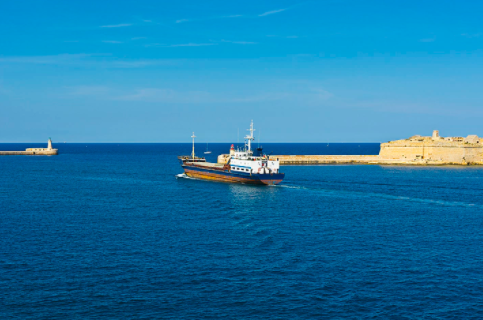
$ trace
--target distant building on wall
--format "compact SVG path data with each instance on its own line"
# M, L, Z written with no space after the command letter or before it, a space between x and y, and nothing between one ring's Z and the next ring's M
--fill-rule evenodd
M438 130L434 130L432 136L432 140L439 140L442 138L439 136L439 132Z
M476 144L480 143L480 138L476 135L468 135L470 136L466 136L468 137L464 139L464 142L467 143L472 144Z

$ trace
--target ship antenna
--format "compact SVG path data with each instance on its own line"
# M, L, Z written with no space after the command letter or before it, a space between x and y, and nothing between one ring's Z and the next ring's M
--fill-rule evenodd
M254 140L253 133L254 130L255 132L255 129L253 129L253 119L251 122L250 129L247 130L250 131L250 135L247 135L245 138L247 141L248 150L246 151L250 152L251 150L251 141Z
M193 131L193 135L190 137L193 139L192 154L192 158L195 159L195 137L196 137Z

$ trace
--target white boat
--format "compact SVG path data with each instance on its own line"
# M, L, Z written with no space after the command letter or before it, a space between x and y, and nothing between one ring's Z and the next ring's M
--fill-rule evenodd
M208 144L207 142L207 147L205 152L203 153L206 154L211 154L211 151L208 150Z
M277 159L270 159L269 155L263 154L262 148L257 148L257 154L254 155L250 145L255 138L253 134L253 120L249 128L250 134L245 137L246 141L244 148L235 150L234 145L231 145L229 157L225 163L207 163L205 158L199 158L195 156L194 145L195 134L192 135L193 141L192 154L189 156L179 156L178 158L187 176L194 178L216 181L231 182L247 184L264 185L275 185L281 182L284 178L285 174L280 172L280 161Z

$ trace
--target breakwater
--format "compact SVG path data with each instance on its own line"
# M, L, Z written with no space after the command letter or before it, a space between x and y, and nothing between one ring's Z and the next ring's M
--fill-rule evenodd
M52 149L54 150L46 151L0 151L0 155L56 155L58 154L58 150L56 149Z
M58 153L58 149L56 149L52 148L52 142L50 138L49 139L47 148L28 148L24 151L0 151L0 155L57 155Z
M281 165L312 165L335 164L345 164L390 165L483 165L483 161L477 162L468 162L464 160L460 161L446 161L442 160L420 159L409 160L407 159L396 159L386 158L380 155L275 155L268 157L272 160L279 160Z
M270 160L279 160L281 165L301 165L324 164L375 164L380 163L382 159L377 155L274 155L270 156Z

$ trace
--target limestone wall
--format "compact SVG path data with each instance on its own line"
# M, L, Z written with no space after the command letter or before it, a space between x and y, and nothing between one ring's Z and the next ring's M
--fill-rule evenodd
M41 151L29 151L29 149L25 150L27 151L0 151L0 155L57 155L58 153L58 149L53 149L49 150L45 149ZM37 148L33 148L31 149L35 149Z
M425 141L415 142L405 140L401 141L391 142L381 144L380 156L385 159L405 159L409 161L422 160L425 162L443 162L451 164L483 164L483 146L478 143L473 144L461 142L453 142L449 141L439 142L429 142Z
M273 155L269 156L270 160L279 160L281 165L309 164L331 164L340 163L338 164L347 163L362 163L366 164L373 163L381 161L380 157L376 155Z

